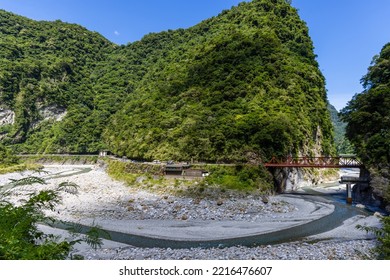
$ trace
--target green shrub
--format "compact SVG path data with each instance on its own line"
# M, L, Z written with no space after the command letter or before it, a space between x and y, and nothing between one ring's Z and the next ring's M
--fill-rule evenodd
M4 166L8 166L16 164L19 162L18 158L14 155L10 149L4 145L0 143L0 165Z
M38 223L47 223L50 219L44 214L44 210L55 210L56 205L61 202L60 192L63 191L73 193L77 191L77 186L73 184L65 183L60 185L55 189L29 193L26 199L22 201L20 205L15 205L9 202L9 198L12 193L13 189L8 187L0 187L0 260L57 260L69 258L71 250L75 244L84 241L95 247L100 245L101 241L98 235L94 234L97 230L93 228L89 231L93 234L87 234L85 238L78 238L70 241L66 240L60 241L58 236L51 234L47 234L37 228ZM14 186L31 185L36 183L45 184L44 180L37 177L28 177L18 180L13 180L11 184Z
M362 226L359 225L356 227L367 231L368 232L372 232L377 236L379 244L378 245L374 250L376 254L377 259L386 260L390 260L390 218L388 215L387 217L383 217L381 220L382 224L381 228L374 227L370 227Z
M265 168L261 166L241 165L235 166L209 166L210 176L207 177L206 180L208 184L215 184L225 188L230 189L242 191L246 191L259 190L263 192L271 192L273 187L272 182L271 176Z
M116 180L122 181L129 185L133 185L135 183L138 176L137 174L127 172L126 167L126 163L118 161L114 161L111 160L107 161L108 165L107 168L107 172L109 176Z

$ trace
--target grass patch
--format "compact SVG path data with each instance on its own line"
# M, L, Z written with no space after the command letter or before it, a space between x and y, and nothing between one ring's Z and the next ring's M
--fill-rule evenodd
M273 187L271 174L262 166L244 165L237 165L235 166L214 166L206 167L211 174L206 179L207 184L212 185L217 185L223 188L240 191L259 191L265 193L273 193Z
M139 174L132 173L128 173L126 170L126 163L118 161L108 160L107 163L107 172L110 177L116 180L124 182L128 185L133 185L137 182L136 181L139 176Z
M23 163L19 164L4 166L6 165L0 165L0 174L4 174L16 172L20 172L28 170L35 171L39 172L38 171L42 170L43 166L39 164L35 163Z
M73 164L95 164L99 161L99 156L97 155L70 155L66 156L62 155L30 155L26 156L19 156L20 160L25 162L36 163L50 163Z
M213 193L217 193L221 194L227 191L237 192L270 194L273 193L273 183L271 175L266 169L260 166L243 165L231 166L222 166L214 165L196 166L196 168L201 168L209 172L210 176L204 178L190 179L192 180L177 178L167 178L161 175L161 166L157 165L131 163L112 160L106 160L107 166L107 172L111 178L121 181L134 188L143 189L154 192L159 193L171 194L191 197L196 196L207 196Z

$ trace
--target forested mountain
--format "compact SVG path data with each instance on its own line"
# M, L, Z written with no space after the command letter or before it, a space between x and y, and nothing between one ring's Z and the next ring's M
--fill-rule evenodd
M123 46L116 46L97 34L90 32L79 26L56 22L36 22L2 11L0 13L0 87L3 121L0 131L4 142L12 145L20 152L95 152L104 147L118 155L132 158L222 161L246 161L250 159L262 160L273 155L280 156L290 154L333 154L333 130L328 110L324 79L318 67L306 25L286 0L253 0L228 10L191 28L150 34L139 41Z
M355 146L360 157L368 164L375 164L373 165L383 164L388 166L390 163L390 67L390 42L383 47L379 56L376 56L368 70L368 73L363 77L362 81L365 91L355 96L342 111L343 120L348 123L346 130L348 137Z
M79 26L67 24L59 21L53 22L38 22L8 13L0 10L0 95L2 113L10 115L8 121L4 121L1 130L3 141L19 146L20 151L36 152L73 151L77 152L96 151L95 143L100 141L100 135L94 135L93 124L86 121L93 115L100 94L93 91L93 78L94 70L99 62L106 60L108 55L116 46L111 43L97 33L93 33ZM47 117L67 113L63 121L53 124L53 118ZM46 117L47 121L39 122Z
M362 78L362 83L365 89L362 93L356 94L346 107L341 112L343 121L347 122L346 135L355 146L357 154L364 162L367 167L370 168L372 180L371 185L376 193L384 199L390 205L390 44L388 42L382 49L379 55L374 57L372 64L368 69L368 73ZM388 206L388 210L390 211L390 206Z
M346 129L347 123L343 122L340 118L339 116L339 112L337 110L333 105L329 104L328 107L329 110L331 115L331 119L334 127L334 139L337 152L338 155L345 154L353 154L355 153L354 149L352 145L346 136Z
M249 154L260 156L285 155L289 153L308 152L314 147L317 137L321 137L323 147L321 153L331 153L331 126L326 106L326 94L324 88L324 80L318 69L307 27L299 18L295 9L284 1L253 1L223 12L217 17L205 21L190 29L174 31L153 35L168 46L150 68L135 89L131 99L114 117L104 135L112 150L117 154L140 158L157 158L204 159L221 161L242 160Z

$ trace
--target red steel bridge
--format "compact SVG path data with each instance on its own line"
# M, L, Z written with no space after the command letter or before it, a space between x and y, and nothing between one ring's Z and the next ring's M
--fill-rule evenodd
M363 164L355 157L351 156L347 156L333 157L330 156L326 157L289 157L282 159L278 159L274 157L268 162L264 164L267 167L278 167L283 168L283 167L320 168L362 168Z

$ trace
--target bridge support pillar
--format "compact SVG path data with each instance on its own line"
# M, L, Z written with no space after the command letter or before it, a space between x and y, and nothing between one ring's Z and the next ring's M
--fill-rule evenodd
M351 183L347 183L347 202L348 204L352 204L352 185Z

